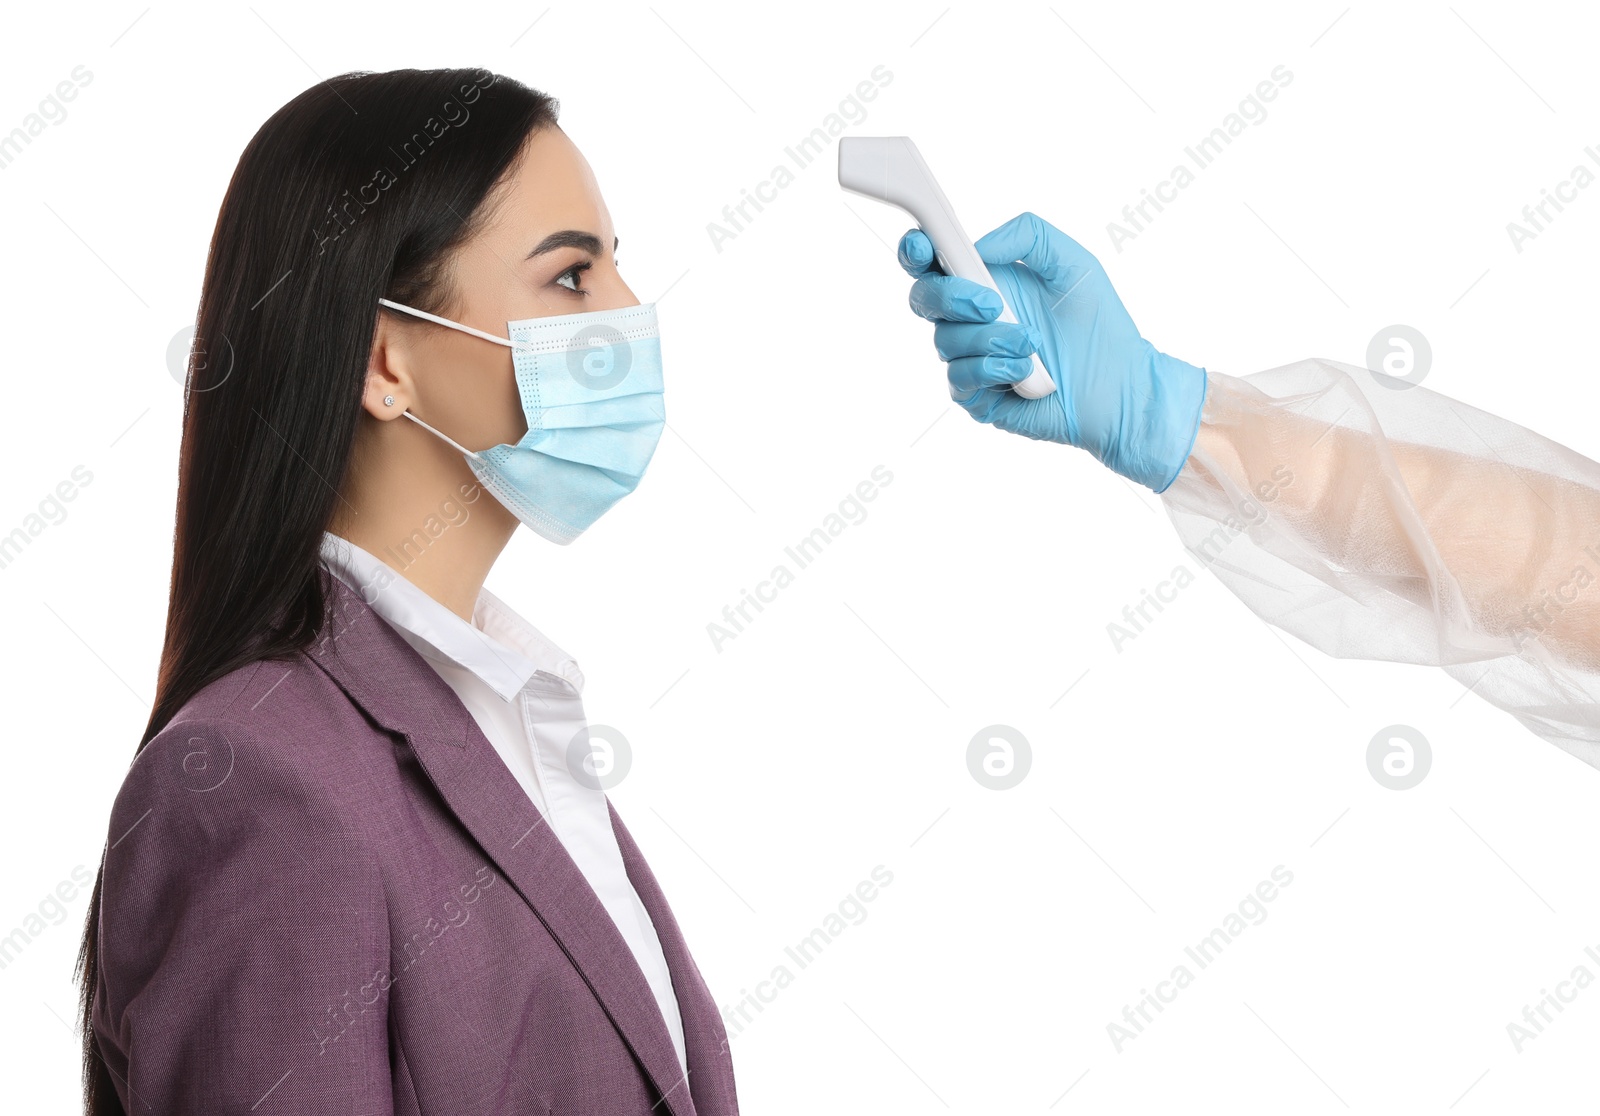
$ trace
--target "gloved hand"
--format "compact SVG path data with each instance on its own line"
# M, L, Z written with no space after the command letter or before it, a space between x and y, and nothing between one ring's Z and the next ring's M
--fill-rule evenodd
M916 281L910 292L911 309L936 323L933 339L940 358L947 362L952 397L977 420L1031 438L1067 443L1085 449L1112 470L1160 493L1175 479L1189 455L1199 427L1206 386L1205 370L1161 353L1142 338L1097 259L1081 245L1034 214L1026 211L974 242L1020 324L996 322L1002 302L989 287L938 271L930 239L919 228L908 231L899 242L898 259ZM1037 349L1058 390L1040 399L1023 399L1008 386L1027 377Z

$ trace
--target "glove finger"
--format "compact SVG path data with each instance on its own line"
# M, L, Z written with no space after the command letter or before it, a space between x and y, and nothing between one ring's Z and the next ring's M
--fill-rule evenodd
M1021 261L1047 282L1060 289L1078 281L1084 272L1099 267L1098 260L1080 244L1033 213L1024 212L981 237L974 245L985 263L1000 264Z
M962 357L949 362L948 375L952 398L987 389L1009 390L1010 386L1027 378L1032 368L1031 359L989 355Z
M910 307L917 315L936 321L991 322L1000 314L1004 306L1001 296L992 288L958 277L929 272L916 281L909 294Z
M1027 324L1001 322L973 323L942 321L935 324L934 343L940 359L950 361L958 358L994 355L1012 357L1030 357L1038 348L1040 340L1038 332Z
M1006 398L1015 396L1008 387L989 387L970 392L952 391L952 398L975 420L982 423L993 423L997 417L1006 413Z
M897 247L897 259L901 266L914 278L918 278L935 268L935 257L931 241L921 229L914 227L902 236Z

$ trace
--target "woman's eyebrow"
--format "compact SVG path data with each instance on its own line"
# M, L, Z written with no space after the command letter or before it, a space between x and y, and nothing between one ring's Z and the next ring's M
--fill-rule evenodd
M597 256L602 254L601 240L593 234L582 230L568 229L549 234L528 254L527 259L561 248L573 247ZM619 236L613 245L613 252L621 241Z

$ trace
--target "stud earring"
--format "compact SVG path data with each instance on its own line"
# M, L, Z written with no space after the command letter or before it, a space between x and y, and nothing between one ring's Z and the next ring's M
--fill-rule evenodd
M384 406L393 406L395 401L394 397L391 395L386 395L383 400Z

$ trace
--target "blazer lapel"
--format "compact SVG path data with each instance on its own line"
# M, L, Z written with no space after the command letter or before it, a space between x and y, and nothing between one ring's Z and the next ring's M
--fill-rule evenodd
M611 821L628 875L654 925L670 970L684 1029L690 1089L699 1116L736 1116L738 1111L729 1043L720 1013L688 949L686 941L649 866L608 798Z
M331 617L306 653L381 727L403 735L447 805L535 912L587 983L660 1093L671 1116L697 1116L667 1028L644 974L599 898L452 689L390 625L367 606L358 593L330 574L323 578ZM682 971L683 960L667 952L669 965L675 973Z

